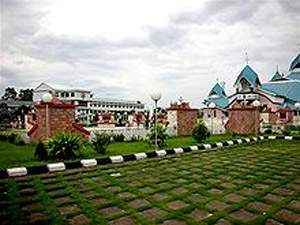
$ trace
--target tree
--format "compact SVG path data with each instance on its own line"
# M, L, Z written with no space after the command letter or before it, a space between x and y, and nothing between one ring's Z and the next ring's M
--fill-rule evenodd
M208 129L205 125L203 121L201 120L199 120L195 125L192 132L192 136L196 141L200 143L206 139L206 138L210 137L210 133Z
M5 90L5 92L3 96L2 95L2 99L6 101L9 100L16 100L17 98L18 93L16 91L14 87L7 87Z
M33 101L33 89L32 89L26 88L28 89L21 89L19 94L18 99L21 101Z
M159 148L165 147L166 145L165 139L169 138L166 132L166 128L162 125L158 123L158 124L153 126L150 131L151 132L147 134L147 142L151 145L155 145L155 128L157 125L157 144Z

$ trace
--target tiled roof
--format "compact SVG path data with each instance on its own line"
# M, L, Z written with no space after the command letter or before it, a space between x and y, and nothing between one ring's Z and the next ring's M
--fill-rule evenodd
M213 102L214 103L219 107L223 109L225 109L227 106L229 102L229 98L226 96L220 96L222 97L212 98L208 98L204 100L204 104L208 105Z
M292 72L286 76L287 78L292 79L300 80L300 72Z
M271 81L275 81L280 80L283 78L281 74L277 71L276 72L273 76L272 75Z
M221 96L226 96L224 88L218 83L216 83L216 84L212 89L209 94L209 96L213 95L214 94Z
M241 72L236 80L235 84L233 85L236 85L240 80L240 79L244 77L245 78L253 85L255 86L260 85L259 77L258 76L256 72L248 65L246 65L246 66Z
M298 54L293 60L291 63L290 68L290 70L292 70L296 68L300 68L300 54Z

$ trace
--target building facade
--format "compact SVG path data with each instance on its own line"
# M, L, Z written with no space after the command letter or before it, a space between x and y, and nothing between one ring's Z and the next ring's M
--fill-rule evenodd
M76 120L81 124L87 124L93 121L94 117L97 117L98 113L113 112L115 113L120 112L133 112L131 111L140 112L145 112L145 104L139 101L121 100L116 99L96 98L91 91L85 90L65 88L54 88L46 83L42 83L34 89L34 93L33 100L36 102L40 101L44 93L49 93L61 100L76 105L75 112Z
M204 103L207 107L203 111L203 116L204 120L208 126L218 124L223 126L222 132L237 133L251 133L264 132L268 129L274 131L281 132L287 125L296 126L300 126L300 53L292 61L289 70L289 74L285 76L276 71L269 81L262 83L259 78L259 75L248 65L245 66L238 76L234 84L235 89L235 93L227 97L223 88L218 84L212 89ZM215 122L210 121L215 120Z

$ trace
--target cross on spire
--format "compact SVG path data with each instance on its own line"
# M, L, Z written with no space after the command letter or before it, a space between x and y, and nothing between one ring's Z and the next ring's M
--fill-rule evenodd
M249 59L248 54L249 53L245 52L245 57L246 65L250 64L249 63Z
M280 66L276 65L276 71L279 72L279 67Z

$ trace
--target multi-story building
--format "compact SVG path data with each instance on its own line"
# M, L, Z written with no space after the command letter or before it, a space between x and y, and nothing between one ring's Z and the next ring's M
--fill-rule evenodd
M70 102L76 105L76 118L79 123L88 123L92 121L94 116L99 113L108 112L133 112L131 111L140 112L145 112L145 104L139 101L115 99L100 98L94 97L91 91L85 90L66 88L54 88L46 83L42 83L34 89L34 93L33 100L36 102L40 101L43 95L48 92L49 93L65 102Z
M269 81L265 82L261 82L257 73L247 64L238 76L234 84L236 92L230 96L226 96L223 88L218 83L211 91L208 97L203 103L208 107L202 110L204 119L208 127L218 127L218 130L223 132L240 133L263 132L267 129L271 129L277 131L283 130L286 126L291 125L295 126L300 125L300 53L292 61L289 69L290 73L285 76L276 71ZM214 128L212 133L216 133Z

